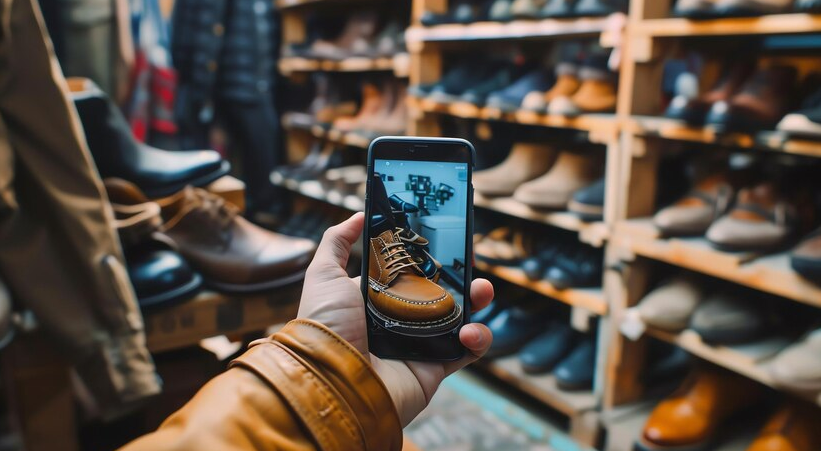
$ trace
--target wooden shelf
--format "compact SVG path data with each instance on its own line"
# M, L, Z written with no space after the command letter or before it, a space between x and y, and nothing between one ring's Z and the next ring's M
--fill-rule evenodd
M743 18L724 18L709 20L692 20L681 18L652 19L639 21L630 25L629 29L631 34L654 37L722 36L815 33L821 32L821 15L798 13L794 14L782 14Z
M476 258L475 267L479 270L543 295L575 307L579 307L598 315L606 315L608 311L608 306L601 288L572 288L561 291L545 280L533 281L528 278L521 269L510 267L490 265Z
M300 57L282 57L279 62L279 69L282 74L288 76L294 73L318 71L333 72L362 72L393 71L397 77L407 77L410 69L410 56L406 53L402 53L389 57L372 58L366 57L352 57L339 60L325 60Z
M500 22L480 22L468 24L446 24L429 27L413 26L406 31L406 40L410 45L417 42L496 40L576 37L601 35L605 30L607 25L607 18L570 18L568 19L519 20L504 23Z
M575 117L542 114L525 111L506 113L494 108L480 107L465 102L445 103L436 102L429 99L408 97L409 108L418 112L442 114L469 119L494 120L544 127L582 131L588 133L590 142L603 143L608 143L617 139L619 128L618 122L614 114L588 114Z
M321 183L315 180L302 181L298 181L290 179L279 180L272 176L272 184L283 187L307 197L346 209L353 212L364 211L365 204L363 199L355 195L345 195L336 190L327 190L322 187Z
M335 4L350 3L350 0L274 0L274 4L276 8L281 10L286 9L305 6L309 5L326 4Z
M565 211L544 211L536 210L514 199L506 197L496 198L486 197L477 193L474 197L474 205L478 207L502 213L507 215L545 224L564 229L578 232L580 241L596 247L601 247L609 236L609 230L604 222L585 222L573 213Z
M772 131L765 131L754 134L740 133L723 134L717 133L712 127L691 127L680 121L660 117L644 116L634 116L627 122L625 129L637 135L674 140L694 142L746 149L752 149L763 150L816 157L821 157L821 141L793 138L784 132Z
M144 314L147 344L150 352L159 352L191 346L196 346L201 339L228 334L243 334L266 329L270 326L286 322L296 317L302 285L301 281L268 293L240 296L225 295L213 292L203 292L192 300L172 307Z
M610 241L617 246L623 254L637 254L726 280L755 289L821 308L821 287L812 283L801 277L791 269L788 252L766 255L747 253L729 253L716 250L703 238L681 238L661 239L650 218L618 222Z
M663 341L677 345L694 355L773 388L787 390L774 382L768 371L769 362L777 353L789 344L789 340L778 338L771 339L756 343L731 347L723 346L712 346L704 343L699 335L690 329L677 334L656 329L648 328L647 334ZM806 394L796 393L798 395L812 402L816 402L821 393Z
M310 134L316 138L343 145L365 149L367 149L374 138L355 132L344 132L333 129L329 129L320 124L308 124L290 120L289 113L285 113L282 118L282 124L284 129L288 131L302 131Z
M524 373L517 357L514 356L492 360L481 360L474 364L473 368L490 375L533 397L534 399L567 416L570 421L570 428L569 435L581 443L585 443L592 446L599 431L599 418L597 410L598 402L596 395L590 391L563 391L558 388L555 377L549 374L543 375L531 375Z

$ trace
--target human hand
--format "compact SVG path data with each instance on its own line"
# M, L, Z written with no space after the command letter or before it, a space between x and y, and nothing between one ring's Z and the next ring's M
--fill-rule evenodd
M398 411L403 428L426 407L442 380L449 375L475 361L487 352L492 341L492 334L486 326L479 324L468 324L462 327L458 338L468 351L462 359L451 362L430 362L383 360L368 352L365 305L360 288L360 278L349 278L345 269L352 247L361 234L364 226L364 214L358 212L346 221L327 230L307 271L298 317L316 321L328 327L347 341L368 359L388 389ZM492 284L484 279L476 279L471 283L470 296L473 312L486 308L494 296Z

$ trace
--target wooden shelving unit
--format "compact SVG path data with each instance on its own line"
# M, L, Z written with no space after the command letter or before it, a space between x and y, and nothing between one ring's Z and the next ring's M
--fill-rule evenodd
M662 18L637 21L630 31L637 36L660 37L729 36L740 35L744 36L813 33L821 32L821 15L798 13L794 14L778 14L759 17L723 18L708 20L692 20L681 18Z
M317 139L342 145L366 149L368 148L372 140L371 136L367 136L358 132L344 132L318 124L302 124L288 120L288 113L284 113L282 121L282 125L285 130L289 132L299 132L306 133Z
M446 24L429 27L419 26L413 26L406 31L406 39L410 46L419 42L474 41L489 40L516 40L546 38L565 38L598 36L607 29L607 18L570 18L568 19L519 20L504 23L500 22L480 22L469 24Z
M597 315L607 315L608 307L601 288L573 288L561 290L556 288L548 282L543 280L534 281L529 279L520 268L490 265L476 258L475 266L478 270L523 287L527 288L532 291L572 306L581 308Z
M278 68L283 75L289 76L295 73L316 71L333 72L367 72L392 71L396 77L404 78L408 76L409 68L409 56L406 52L389 57L370 58L366 57L351 57L339 60L314 59L296 56L280 58Z
M555 377L549 374L543 375L529 375L522 370L516 356L490 360L481 360L475 364L478 369L509 384L515 388L529 395L568 417L570 424L570 435L580 444L588 446L595 446L599 434L598 415L596 411L598 404L597 398L591 391L571 392L564 391L558 388Z

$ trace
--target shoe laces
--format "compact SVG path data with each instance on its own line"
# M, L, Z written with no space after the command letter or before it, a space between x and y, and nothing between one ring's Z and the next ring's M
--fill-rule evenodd
M210 193L202 189L194 188L185 196L188 198L181 210L170 220L166 222L164 229L167 230L172 228L185 216L194 211L204 215L207 219L206 223L216 225L220 231L226 231L231 225L236 217L239 213L239 209L235 206L227 202L221 197Z
M416 267L417 264L407 250L404 243L399 235L399 232L394 232L397 242L386 243L384 247L380 252L385 255L386 268L388 271L388 276L392 277L399 272L409 267Z

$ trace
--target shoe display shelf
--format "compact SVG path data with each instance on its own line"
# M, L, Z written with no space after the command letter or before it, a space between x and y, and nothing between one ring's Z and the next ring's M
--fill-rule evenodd
M308 198L339 207L352 212L364 211L365 204L364 199L356 195L350 194L344 194L334 189L326 190L317 180L300 181L289 179L285 179L279 182L273 182L275 185L280 186Z
M555 378L552 374L540 375L531 375L524 372L517 357L512 356L491 360L481 360L472 366L479 372L509 385L519 392L523 393L544 404L566 417L569 423L568 433L578 445L594 447L597 443L600 430L598 412L598 401L595 395L589 391L570 392L559 389Z
M321 6L324 4L335 4L360 2L363 0L274 0L274 4L277 9L281 11L284 10L313 6Z
M338 60L316 59L301 57L284 57L280 59L278 65L280 73L285 76L290 76L296 73L317 71L330 72L393 72L396 77L407 78L409 70L409 55L405 53L399 53L392 56L372 58L366 57L351 57Z
M610 310L603 329L608 335L604 341L608 344L600 374L602 399L601 418L608 437L603 449L610 451L631 450L657 400L647 398L652 390L642 379L642 371L648 364L648 340L658 340L676 345L701 360L710 362L781 392L785 398L795 397L814 401L821 406L821 394L794 391L775 384L768 369L769 362L784 344L766 340L743 346L715 346L704 343L693 330L671 333L649 327L636 342L624 336L620 329L629 309L636 306L657 280L656 274L670 268L682 268L719 279L729 287L735 286L783 297L776 302L821 308L821 287L799 276L791 269L789 253L724 252L710 245L705 238L664 238L650 220L655 211L658 180L666 176L659 173L661 155L671 149L673 140L700 145L706 154L718 146L752 154L758 152L795 154L807 157L821 157L821 142L804 139L795 139L776 131L724 134L706 127L689 127L680 122L660 117L663 110L661 96L665 57L672 55L694 36L703 46L728 40L754 40L766 35L821 32L821 16L806 14L787 14L748 18L729 18L694 20L669 17L674 2L670 0L633 0L623 50L617 113L620 137L618 180L615 193L609 193L615 218L606 246L606 268L604 294ZM726 450L745 450L757 431L733 433L728 441L709 449ZM716 67L703 72L715 73Z
M518 20L507 22L479 22L468 24L446 24L427 27L416 25L409 28L406 33L406 38L409 48L428 42L476 41L483 40L510 40L551 38L597 37L608 31L608 23L607 18L569 18L567 19Z
M5 370L4 385L11 402L11 414L16 416L21 429L19 433L29 451L49 450L78 451L80 446L78 433L81 423L78 413L70 366L62 360L51 339L36 331L20 333L2 355L2 365ZM147 344L150 352L159 353L195 346L203 339L223 335L238 337L251 333L261 333L271 326L284 323L296 317L301 284L295 284L278 290L274 293L236 296L205 291L192 300L172 307L144 314Z
M710 126L700 127L693 127L677 120L652 116L632 116L623 127L628 133L650 139L654 138L672 141L680 141L693 143L752 150L760 150L815 157L821 157L821 142L789 136L786 132L774 131L763 131L755 133L720 133Z
M281 123L286 132L293 133L305 133L316 139L334 143L363 149L367 149L372 141L375 137L367 136L365 134L356 132L344 132L330 128L321 124L303 124L295 121L291 121L287 111L282 117Z

